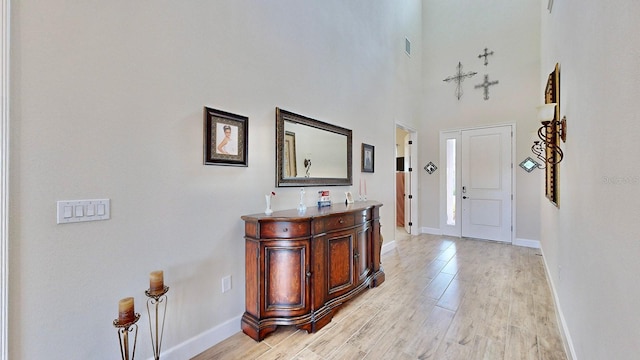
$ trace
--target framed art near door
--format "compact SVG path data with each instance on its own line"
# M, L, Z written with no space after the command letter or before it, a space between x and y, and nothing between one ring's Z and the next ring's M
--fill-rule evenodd
M375 151L375 147L372 145L364 144L363 142L362 147L361 162L362 160L361 169L362 172L373 173L374 171Z

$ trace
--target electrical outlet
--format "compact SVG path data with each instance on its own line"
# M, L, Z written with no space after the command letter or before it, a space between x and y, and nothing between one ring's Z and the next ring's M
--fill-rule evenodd
M231 275L227 275L229 276L224 276L222 279L222 293L224 293L230 291L232 287Z

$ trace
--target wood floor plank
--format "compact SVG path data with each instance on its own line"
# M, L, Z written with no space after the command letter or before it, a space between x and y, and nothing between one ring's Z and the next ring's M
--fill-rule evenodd
M466 345L473 341L479 324L478 320L471 316L465 316L459 313L454 317L454 318L445 336L447 340L453 341L461 345Z
M261 342L271 347L275 347L290 337L294 334L298 332L305 332L297 329L295 326L282 326L278 328L265 339Z
M314 337L309 336L304 330L298 330L286 338L281 341L275 346L256 359L261 360L286 360L295 358L300 353L308 347L314 341ZM262 341L268 340L266 339Z
M332 354L332 358L339 359L361 359L369 353L371 349L387 332L387 328L394 325L398 320L403 312L405 311L404 307L398 306L391 304L388 309L379 312L369 321L363 326L352 336L347 340L345 344Z
M509 330L508 335L505 353L505 359L537 360L539 359L537 336L518 327L514 326L509 326Z
M456 311L461 303L465 293L468 285L465 281L454 278L438 301L437 305L444 308L454 311Z
M424 291L426 295L434 299L440 299L440 298L449 285L449 284L453 279L453 275L445 273L441 273L433 279L425 289Z
M266 343L259 343L255 341L241 332L239 332L211 348L191 359L194 360L232 359L256 359L261 355L265 353L271 349Z
M327 358L366 324L378 311L378 309L367 305L363 305L360 311L352 313L348 318L334 326L330 332L326 332L310 344L309 349L316 354Z
M434 359L443 360L457 360L468 359L471 354L472 347L459 344L454 341L448 340L442 342L438 348L435 355Z
M436 351L452 321L455 313L449 310L442 308L436 306L425 321L420 327L418 331L414 333L413 338L407 344L403 352L415 356L419 359L435 359Z
M536 321L534 307L533 297L531 294L514 291L511 298L511 307L509 323L511 325L519 327L529 332L536 333Z
M307 349L306 349L295 357L294 360L326 360L311 351Z
M505 344L487 337L477 335L475 338L472 351L469 360L484 360L505 359L504 355L505 349Z

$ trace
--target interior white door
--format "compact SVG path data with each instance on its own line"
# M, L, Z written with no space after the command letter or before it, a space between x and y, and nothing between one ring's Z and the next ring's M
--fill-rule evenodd
M461 182L460 186L462 201L462 236L467 237L507 242L512 242L512 126L501 126L499 127L465 130L461 131Z
M409 143L411 139L411 134L407 134L404 138L404 152L405 156L404 173L405 180L404 184L405 188L404 194L405 198L404 207L404 223L405 231L410 234L412 233L412 215L411 213L412 197L413 199L411 186L412 182L410 169L412 165L411 162L411 147Z

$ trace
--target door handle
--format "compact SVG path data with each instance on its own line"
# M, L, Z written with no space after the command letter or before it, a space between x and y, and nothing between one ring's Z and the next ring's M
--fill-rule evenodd
M463 199L467 199L468 197L467 196L463 196Z

